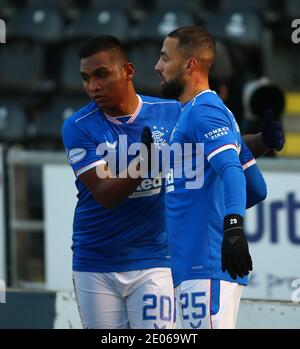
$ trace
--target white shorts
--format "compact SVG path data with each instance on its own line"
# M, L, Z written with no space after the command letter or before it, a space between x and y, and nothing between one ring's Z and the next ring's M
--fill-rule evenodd
M193 329L231 329L235 328L236 321L239 304L243 288L243 286L238 284L221 280L199 279L194 280L189 280L182 282L179 286L175 288L175 293L177 316L176 328Z
M149 269L126 272L99 273L89 272L73 272L73 279L77 302L83 328L106 329L123 329L127 328L138 329L169 329L174 328L174 293L171 272L169 268L153 268Z

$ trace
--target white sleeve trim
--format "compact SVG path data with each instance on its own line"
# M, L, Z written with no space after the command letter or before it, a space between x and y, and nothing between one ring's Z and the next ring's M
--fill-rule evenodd
M243 170L245 170L250 167L256 163L256 161L257 160L253 159L249 161L242 166Z
M207 156L207 160L210 161L212 157L213 157L221 152L222 152L229 149L233 149L238 152L237 146L233 144L229 144L222 146L218 148L213 151Z
M81 168L75 172L75 173L77 177L81 175L83 173L87 171L92 168L96 167L97 166L106 164L106 161L102 159L87 165Z

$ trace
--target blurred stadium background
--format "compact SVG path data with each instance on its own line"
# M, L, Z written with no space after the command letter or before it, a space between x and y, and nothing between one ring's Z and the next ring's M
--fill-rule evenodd
M0 276L7 289L6 304L0 304L0 328L15 327L79 327L71 288L71 227L75 197L74 178L66 163L61 140L61 126L65 119L88 101L83 91L79 73L78 47L83 41L100 34L113 34L123 41L136 68L135 83L139 93L160 96L159 82L153 68L158 58L163 36L179 26L203 24L217 39L217 61L211 75L211 87L217 91L236 116L243 133L259 131L263 112L269 107L274 110L275 118L283 123L286 133L286 146L279 154L270 153L259 162L267 180L269 192L267 200L249 212L246 221L247 231L255 266L250 285L243 296L251 301L242 302L239 327L300 327L299 293L300 281L300 107L300 67L299 63L300 43L292 43L292 21L300 17L300 0L62 0L0 0L0 17L6 24L6 43L0 43ZM53 310L58 298L63 306L62 310ZM42 321L44 315L48 320Z

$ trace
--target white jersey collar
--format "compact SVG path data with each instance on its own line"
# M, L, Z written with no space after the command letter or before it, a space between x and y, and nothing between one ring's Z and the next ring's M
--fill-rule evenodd
M120 125L125 124L131 124L136 119L138 115L141 110L143 102L142 101L141 97L138 95L137 95L139 102L137 107L133 114L119 116L117 117L113 117L103 112L103 113L107 119L113 123ZM125 122L127 123L123 123L119 120L118 119L123 117L129 117L129 119Z

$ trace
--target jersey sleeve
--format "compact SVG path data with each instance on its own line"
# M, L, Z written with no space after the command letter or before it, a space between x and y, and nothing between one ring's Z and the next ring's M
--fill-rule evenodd
M241 149L239 157L243 170L245 170L252 166L256 164L256 161L252 153L245 143L242 137L241 142Z
M245 143L242 138L241 145L241 151L239 156L246 180L246 190L247 196L246 209L250 208L265 199L267 195L267 188L266 183L253 155Z
M101 164L105 164L106 163L101 156L97 154L97 145L95 141L90 137L91 136L68 119L64 125L62 132L63 141L65 149L67 153L67 157L68 161L77 177L88 170Z
M248 168L244 171L244 173L246 180L246 184L247 200L246 207L247 209L252 207L265 199L267 195L267 186L263 176L256 163L254 165Z
M192 117L192 127L191 127L193 134L192 139L196 142L204 144L204 154L208 161L218 154L226 150L231 149L235 151L238 155L238 147L236 141L235 135L232 129L232 125L227 115L218 109L202 105L195 108Z
M213 169L223 180L224 195L225 215L231 214L235 213L244 216L246 205L246 183L243 171L240 162L236 136L233 129L235 126L234 118L231 124L228 116L220 110L201 106L198 115L193 115L196 122L193 126L193 130L195 137L195 142L204 143L204 155Z

